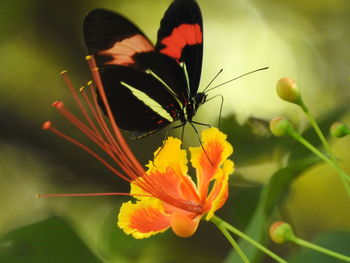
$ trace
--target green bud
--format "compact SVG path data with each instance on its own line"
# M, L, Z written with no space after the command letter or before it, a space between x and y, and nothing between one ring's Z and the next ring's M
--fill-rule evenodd
M289 132L293 129L291 124L286 118L282 117L274 117L270 122L269 126L272 133L274 135L278 137L289 135Z
M340 138L345 136L349 134L350 134L350 131L348 127L342 122L336 122L332 124L330 128L330 132L333 137Z
M281 99L289 102L294 103L299 105L301 101L301 95L299 90L295 82L291 79L287 77L286 77L279 79L276 85L276 90L278 95Z
M277 221L270 226L269 233L271 240L272 240L276 243L281 244L286 242L287 241L291 241L296 238L295 237L293 230L290 224L281 221Z

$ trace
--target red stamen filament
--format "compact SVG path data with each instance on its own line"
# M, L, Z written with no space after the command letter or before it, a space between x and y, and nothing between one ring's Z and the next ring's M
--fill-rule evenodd
M76 145L91 155L98 160L104 165L111 171L120 177L124 180L130 183L132 181L131 180L122 174L112 166L102 157L85 145L79 142L73 138L65 134L59 130L53 127L52 126L50 122L46 122L43 124L43 128L49 130L57 135L70 142Z
M37 194L38 199L39 198L44 197L78 197L95 196L138 196L147 197L151 197L150 195L146 195L138 194L132 195L128 193L119 193L115 192L117 193L80 193L62 194Z
M130 196L130 194L124 193L88 193L84 194L80 193L74 193L72 194L38 194L37 196L38 198L43 197L70 197L95 196Z

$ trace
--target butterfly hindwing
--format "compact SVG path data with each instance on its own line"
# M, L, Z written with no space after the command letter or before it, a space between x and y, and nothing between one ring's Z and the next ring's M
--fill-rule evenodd
M197 92L200 80L202 63L203 49L203 25L201 12L197 3L193 0L175 0L169 7L165 13L158 32L158 38L156 46L156 50L162 54L168 55L177 61L185 63L189 79L190 88L189 97L193 97Z
M112 111L118 114L114 114L116 121L120 128L134 132L135 137L142 137L154 132L168 125L172 122L178 119L181 112L181 108L179 104L172 95L160 82L150 75L136 69L120 66L108 66L101 70L101 79L104 84L104 88Z

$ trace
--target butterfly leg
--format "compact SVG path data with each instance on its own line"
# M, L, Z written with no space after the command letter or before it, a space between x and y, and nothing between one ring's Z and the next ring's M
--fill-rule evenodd
M181 124L173 127L171 128L174 129L179 128L185 126L186 122L182 122Z
M201 147L203 150L203 151L205 154L208 160L211 164L213 166L214 166L207 153L204 148L201 140L197 129L196 128L193 123L199 124L207 126L211 127L209 126L211 125L199 123L193 121L189 121L190 124L193 128L196 133L200 143Z
M190 121L189 121L192 125L193 123L199 125L205 126L209 128L212 126L209 124L198 122L192 120Z
M182 128L181 141L183 141L184 135L185 125L183 125Z
M181 124L173 127L171 128L174 129L182 127L181 141L183 141L184 135L184 133L186 122L182 122Z
M166 138L168 137L169 132L167 129L163 140L162 145L159 150L155 155L153 159L155 159L159 154L161 152L165 145Z

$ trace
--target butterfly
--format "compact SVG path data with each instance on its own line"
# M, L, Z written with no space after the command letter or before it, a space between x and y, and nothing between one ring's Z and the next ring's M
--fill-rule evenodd
M203 25L201 11L195 0L174 0L166 11L161 21L157 36L157 41L155 46L140 29L126 18L119 14L105 9L93 9L86 17L83 25L85 42L89 53L93 55L99 68L100 76L112 111L115 119L120 128L133 132L135 138L141 138L158 131L172 123L179 120L182 127L187 123L198 123L192 120L197 111L198 107L206 101L206 94L198 91L201 74L203 51Z

